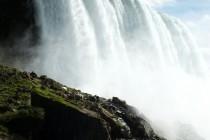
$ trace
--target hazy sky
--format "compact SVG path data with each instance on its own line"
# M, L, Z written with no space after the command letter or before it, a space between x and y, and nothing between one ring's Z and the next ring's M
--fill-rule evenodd
M158 11L163 12L168 14L179 18L188 25L195 37L196 37L197 41L201 47L210 47L209 38L210 40L210 0L147 0L152 2L155 9L156 8Z
M157 9L163 12L165 12L172 15L177 16L181 18L190 18L198 16L206 15L210 15L210 0L167 0L169 1L163 0L158 0L161 1L161 4L157 5L156 6Z

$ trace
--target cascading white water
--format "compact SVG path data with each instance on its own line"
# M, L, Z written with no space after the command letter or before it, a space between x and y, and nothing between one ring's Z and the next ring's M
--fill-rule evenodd
M206 99L208 90L205 82L196 76L204 76L206 72L205 64L201 55L189 31L179 20L157 12L144 3L140 0L45 0L38 0L37 4L39 19L42 30L42 43L39 49L40 53L39 57L35 60L31 67L42 73L46 74L68 85L82 89L89 92L97 93L104 96L119 96L125 99L131 104L137 107L147 115L152 121L157 122L162 121L168 126L177 120L192 124L197 130L201 134L207 138L210 127L206 122L210 116L210 112L206 108L209 103ZM177 137L169 134L174 130L168 131L167 129L165 136L172 140ZM201 109L206 110L204 115ZM163 132L165 128L160 128Z

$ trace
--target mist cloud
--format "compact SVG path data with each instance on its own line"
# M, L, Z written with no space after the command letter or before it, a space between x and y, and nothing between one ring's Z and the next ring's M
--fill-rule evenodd
M210 36L210 15L206 14L205 15L201 15L188 20L187 22L186 20L186 22L193 32L196 37L197 40L200 46L200 47L205 48L210 48L209 40Z

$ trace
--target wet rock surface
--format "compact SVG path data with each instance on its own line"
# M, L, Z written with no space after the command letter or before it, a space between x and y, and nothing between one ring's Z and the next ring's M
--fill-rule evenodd
M59 140L67 140L71 139L80 140L114 140L121 139L144 140L165 140L154 132L147 120L141 115L137 113L136 109L130 106L125 102L116 97L111 99L107 99L94 95L84 93L76 89L70 88L44 76L38 76L33 72L29 73L25 72L21 72L12 68L0 66L0 139L19 140L44 140L48 139Z

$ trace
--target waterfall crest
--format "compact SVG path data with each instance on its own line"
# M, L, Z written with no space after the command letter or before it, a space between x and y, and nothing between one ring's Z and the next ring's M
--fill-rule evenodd
M37 2L39 14L39 18L42 29L43 43L45 47L41 49L41 62L43 67L42 72L46 72L51 69L50 75L59 80L61 80L66 77L66 74L74 78L67 82L76 86L79 82L73 83L76 81L80 81L89 82L97 79L96 74L101 74L108 68L111 74L119 70L125 70L125 73L129 72L132 65L144 65L144 67L149 67L149 70L160 68L161 69L165 69L165 67L175 67L183 70L189 72L199 73L205 70L205 65L194 41L186 27L179 20L157 12L141 1L137 0L80 0L76 1L72 0L63 0L59 1L51 0L42 0Z

